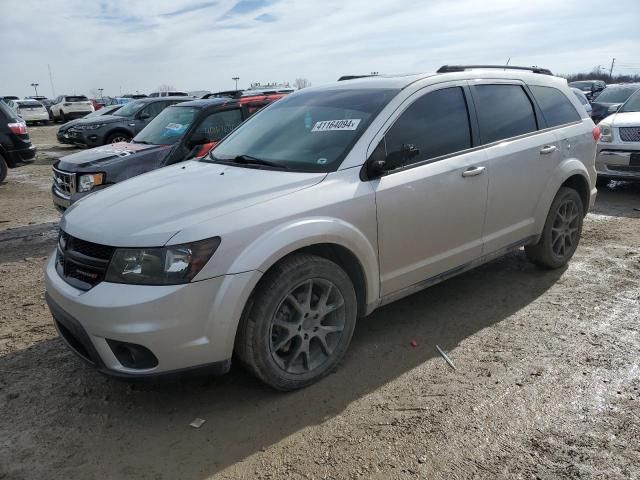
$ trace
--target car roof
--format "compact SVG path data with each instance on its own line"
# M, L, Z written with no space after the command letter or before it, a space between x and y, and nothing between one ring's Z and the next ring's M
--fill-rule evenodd
M151 103L161 101L174 101L179 100L186 101L193 100L193 97L183 96L165 96L161 97L149 97L137 99L131 99L131 103L136 102Z
M236 98L222 97L213 97L205 99L198 99L182 102L177 106L206 108L207 107L238 104L239 105L245 104L251 102L255 98L256 101L266 100L271 99L276 100L286 95L284 94L277 93L272 95L258 94Z

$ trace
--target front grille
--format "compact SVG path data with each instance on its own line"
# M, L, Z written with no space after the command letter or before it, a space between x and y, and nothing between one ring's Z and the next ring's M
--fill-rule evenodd
M75 287L84 290L88 290L99 283L104 280L110 259L116 248L85 241L71 236L65 232L61 232L59 237L57 250L56 267L58 273L66 282Z
M62 195L68 198L76 191L75 180L76 175L73 173L66 172L53 168L53 180L54 188Z
M619 132L620 130L620 136L622 141L629 142L640 142L640 127L620 127Z

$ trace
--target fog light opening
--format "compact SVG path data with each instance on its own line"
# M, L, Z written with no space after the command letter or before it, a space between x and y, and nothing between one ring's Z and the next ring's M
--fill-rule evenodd
M117 359L124 367L134 369L148 369L156 367L158 365L158 361L154 354L147 348L141 345L131 343L116 341L118 340L107 339L107 342Z

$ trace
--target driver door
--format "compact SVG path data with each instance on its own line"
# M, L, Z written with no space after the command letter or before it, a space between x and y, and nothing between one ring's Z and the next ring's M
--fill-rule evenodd
M377 209L381 295L386 296L458 268L482 255L484 218L486 210L488 179L486 151L474 149L476 135L469 120L470 97L465 82L429 88L415 94L405 102L405 108L386 132L376 151L384 154L384 170L381 177L372 183L375 192Z

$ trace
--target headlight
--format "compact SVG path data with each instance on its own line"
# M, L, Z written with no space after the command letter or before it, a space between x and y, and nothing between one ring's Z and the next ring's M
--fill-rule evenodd
M612 142L613 138L612 129L610 125L601 123L598 126L600 130L600 136L599 141L604 143L608 143Z
M78 192L85 192L90 191L94 187L98 185L102 185L104 181L104 173L96 173L94 174L84 174L79 176L78 181Z
M82 127L82 129L87 130L93 130L98 129L106 125L107 124L89 124L91 125L86 125Z
M111 260L104 280L108 282L131 284L156 285L171 285L188 283L197 275L211 257L220 244L220 236L188 244L169 246L162 248L117 248Z

